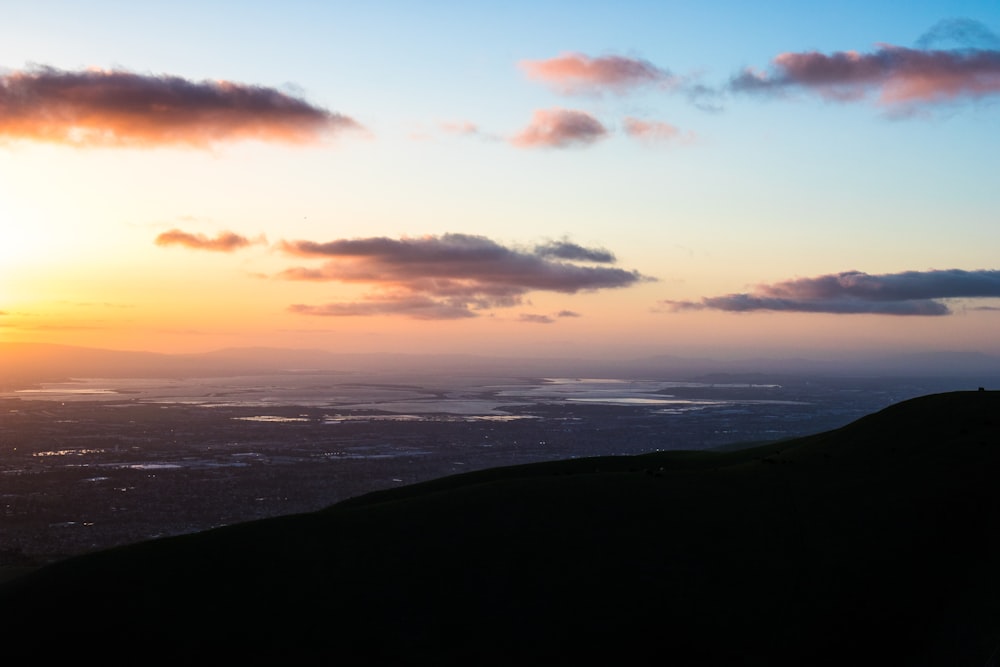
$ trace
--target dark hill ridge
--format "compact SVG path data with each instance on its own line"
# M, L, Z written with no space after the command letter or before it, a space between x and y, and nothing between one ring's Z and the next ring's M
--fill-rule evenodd
M140 663L169 662L211 652L232 664L535 664L822 665L826 664L985 665L1000 645L1000 393L996 392L958 392L909 400L830 433L734 452L680 452L560 461L477 472L363 496L315 513L272 519L124 547L56 563L0 587L0 618L6 656Z

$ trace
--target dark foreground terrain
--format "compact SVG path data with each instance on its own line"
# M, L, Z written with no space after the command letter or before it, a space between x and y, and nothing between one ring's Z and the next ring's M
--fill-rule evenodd
M575 459L480 471L361 496L320 511L252 522L107 550L54 563L0 586L3 653L18 664L61 658L134 664L169 663L212 655L230 664L574 664L783 665L995 665L1000 638L1000 392L941 393L900 403L835 431L756 448L727 452L664 452L649 455Z
M836 428L906 398L977 386L969 381L891 379L729 376L682 382L451 376L347 376L337 373L293 373L219 378L80 380L0 396L0 578L8 568L38 566L96 550L266 518L315 511L356 496L471 471L546 461L683 449L705 449L781 440Z

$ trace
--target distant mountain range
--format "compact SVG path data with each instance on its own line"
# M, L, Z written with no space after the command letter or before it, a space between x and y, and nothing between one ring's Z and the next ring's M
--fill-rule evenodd
M752 373L798 375L929 377L962 377L983 383L1000 378L1000 358L972 352L945 352L893 355L832 361L797 358L718 360L664 355L631 359L538 358L464 355L346 354L319 350L260 348L233 348L198 354L165 354L28 343L0 343L0 390L77 377L199 377L284 372L381 372L447 375L477 373L502 375L684 379L715 373L743 374Z
M57 562L0 586L0 616L5 656L13 660L169 664L208 654L231 664L512 665L516 664L839 665L998 665L1000 643L1000 391L943 393L905 401L835 431L755 448L724 452L669 452L630 457L575 459L482 471L362 496L319 511L136 544Z

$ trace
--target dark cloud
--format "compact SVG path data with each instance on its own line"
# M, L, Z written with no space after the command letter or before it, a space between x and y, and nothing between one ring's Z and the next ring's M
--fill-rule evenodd
M138 74L119 70L66 71L48 67L37 67L0 76L0 138L40 141L86 146L124 146L147 147L170 145L207 146L218 142L249 139L297 143L313 142L329 134L348 129L361 129L357 122L346 116L331 112L272 88L221 81L192 81L175 76Z
M544 60L525 60L518 64L529 78L545 83L562 93L600 93L606 91L621 93L637 87L652 85L669 86L675 85L677 80L671 73L642 59L611 55L594 58L578 53L567 53L560 56Z
M517 306L530 291L544 291L565 293L627 287L648 279L637 272L606 266L593 266L572 262L611 263L615 257L607 250L585 248L567 241L542 244L529 251L504 246L485 237L461 234L395 239L380 237L337 240L325 243L306 241L284 241L278 247L285 253L301 257L328 260L317 267L292 267L277 276L289 280L332 281L373 285L376 291L359 303L337 303L319 307L296 306L296 312L330 315L406 314L415 317L440 319L472 316L476 311Z
M157 236L155 243L161 246L179 245L188 248L221 252L232 252L264 240L255 240L227 231L219 233L215 238L209 238L202 234L193 234L177 229L172 229Z
M753 295L745 293L703 298L700 302L688 302L664 301L674 310L712 309L732 312L773 311L816 313L904 315L946 315L951 311L943 304L930 300L899 301L893 302L876 302L848 297L834 298L823 300L801 300Z
M865 54L852 51L838 52L829 55L816 52L782 53L773 60L768 72L746 69L730 81L730 89L739 92L777 94L796 89L814 92L826 99L845 101L868 99L873 93L878 104L894 111L905 111L920 105L979 98L1000 94L1000 50L920 50L881 44L874 52Z
M953 269L876 275L853 271L810 278L795 279L769 285L760 285L753 292L703 298L699 301L663 301L672 310L695 310L708 309L738 312L765 310L794 312L941 316L951 314L950 308L938 299L1000 297L1000 270L965 271Z
M566 310L562 310L557 313L557 317L563 318L568 317L574 318L582 316L574 311Z
M475 317L474 313L463 304L452 304L421 296L399 296L395 297L372 297L371 301L326 304L317 306L300 304L290 306L289 310L295 313L309 315L339 317L385 315L404 315L414 319L437 320Z
M509 140L513 145L524 148L546 147L555 148L563 148L592 144L608 135L608 131L597 119L585 112L558 108L543 110L536 110L529 125Z
M602 263L614 263L616 259L612 252L602 248L586 248L565 240L536 245L534 249L534 254L543 257L551 257L559 259L588 261Z

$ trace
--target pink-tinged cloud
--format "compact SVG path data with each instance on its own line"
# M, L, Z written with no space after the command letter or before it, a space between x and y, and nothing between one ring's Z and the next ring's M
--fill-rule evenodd
M954 269L875 275L854 271L809 278L800 278L757 287L752 293L742 293L703 298L699 301L663 301L673 311L709 309L736 312L761 311L777 311L819 313L936 316L949 315L952 311L941 299L1000 297L1000 270L968 271Z
M64 71L46 66L0 76L0 139L37 141L81 146L150 147L173 145L206 147L220 142L254 140L303 144L317 141L341 131L362 129L360 125L349 117L322 109L272 88L221 81L192 81L174 76L143 75L119 70Z
M650 144L673 143L690 143L695 141L695 136L691 131L683 132L672 124L660 121L649 121L631 117L626 117L623 122L624 131L628 136Z
M676 138L680 135L679 129L675 126L665 122L647 121L630 117L624 118L624 127L626 134L633 137L658 140L668 140Z
M522 61L519 65L529 78L547 84L562 93L598 93L606 91L621 93L642 86L657 85L670 86L676 83L673 75L645 60L612 55L594 58L578 53L567 53L551 59Z
M513 145L524 148L546 147L551 148L563 148L592 144L608 135L608 131L596 118L582 111L555 108L544 110L536 110L529 125L509 140Z
M636 272L609 266L592 266L614 262L613 254L602 248L586 248L566 240L541 244L529 250L504 246L485 237L460 234L397 239L381 237L337 240L325 243L306 241L286 241L279 244L279 249L292 256L327 260L318 266L289 268L277 275L282 279L370 284L375 290L364 301L355 303L335 303L322 306L296 306L294 311L306 314L350 315L401 314L424 319L446 319L475 316L477 311L518 306L532 290L570 294L578 292L627 287L650 279Z
M175 245L193 249L221 252L232 252L263 241L263 239L255 240L227 231L221 232L214 238L210 238L202 234L193 234L177 229L173 229L156 236L155 244L161 246L170 246Z
M864 54L852 51L836 52L830 55L814 52L780 54L773 60L769 72L745 70L730 81L730 88L736 91L756 93L778 93L792 89L812 91L826 99L848 101L867 99L873 96L879 105L895 110L907 110L921 105L980 98L1000 94L1000 51L967 49L959 50L922 50L881 44L873 53Z
M469 121L449 121L440 123L441 129L447 133L451 134L466 135L476 135L480 133L480 129L476 124Z

